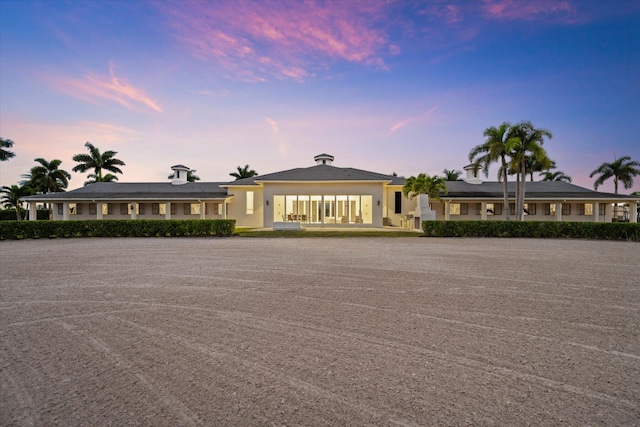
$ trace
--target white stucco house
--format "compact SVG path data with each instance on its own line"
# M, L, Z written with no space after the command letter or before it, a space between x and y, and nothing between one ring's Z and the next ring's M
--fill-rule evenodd
M405 178L333 165L334 157L326 153L314 157L313 165L227 182L187 182L188 167L181 165L172 166L174 174L171 182L151 183L95 183L72 191L23 197L29 204L30 218L35 219L36 204L51 203L53 220L86 219L203 219L228 218L236 220L236 226L275 228L342 227L384 227L419 228L421 220L497 220L506 218L506 208L515 214L515 183L509 183L511 203L504 207L502 183L483 181L471 167L465 167L466 175L464 181L447 181L448 193L442 196L442 202L428 199L423 195L410 200L401 193ZM599 192L563 182L526 182L525 219L531 221L587 221L592 222L637 221L636 211L640 197Z

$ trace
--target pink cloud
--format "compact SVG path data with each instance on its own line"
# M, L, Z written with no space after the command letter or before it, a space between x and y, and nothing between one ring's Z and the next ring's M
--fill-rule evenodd
M569 23L573 23L577 22L576 10L572 6L569 1L545 0L485 0L481 10L488 18L506 20L522 20L533 21L543 19L549 19Z
M394 133L404 127L416 121L420 122L425 120L431 117L432 113L434 113L438 109L434 106L425 112L416 116L410 117L397 122L390 127L389 132L390 135Z
M398 53L400 48L390 44L385 33L376 25L385 19L386 2L326 2L242 1L205 2L197 1L186 3L158 2L157 6L169 16L169 26L181 43L185 44L192 54L204 60L211 61L230 71L240 73L242 81L259 81L267 77L303 79L313 75L310 69L331 60L341 60L382 68L386 66L381 54Z
M115 102L131 110L134 110L134 103L140 103L158 112L164 112L161 108L145 94L143 90L136 87L124 80L117 77L111 62L109 68L110 73L109 77L90 74L81 79L71 78L57 80L55 83L60 89L76 97L92 102L99 99Z

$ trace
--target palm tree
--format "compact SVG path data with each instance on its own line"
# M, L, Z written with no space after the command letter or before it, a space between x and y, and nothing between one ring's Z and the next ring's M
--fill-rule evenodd
M9 209L14 208L16 211L16 216L18 221L22 220L21 215L21 210L22 208L21 204L20 199L25 196L31 195L33 193L29 187L25 186L12 185L11 187L3 186L2 189L3 196L1 200L2 205L5 209Z
M237 172L230 173L229 175L235 177L236 179L237 180L251 177L256 176L259 174L254 170L250 169L248 164L243 167L237 166Z
M592 177L597 174L601 174L594 183L594 189L597 190L600 185L610 178L614 178L614 184L615 192L617 195L619 182L623 183L625 189L630 189L633 185L633 177L640 175L640 162L631 160L631 156L624 156L611 163L603 162L598 168L591 172L590 177Z
M12 147L14 143L12 140L8 139L0 138L0 161L5 161L16 156L14 152L4 149L7 148L12 148Z
M559 171L552 172L549 170L544 172L540 173L540 176L543 177L542 181L561 181L570 183L572 182L572 178L564 173L565 172Z
M511 126L509 122L504 122L498 127L493 126L484 130L483 135L486 139L484 143L473 148L469 154L469 160L474 167L474 172L481 168L486 176L488 176L489 168L492 163L501 162L501 170L508 170L507 157L510 151L507 146L513 143L509 134L509 130ZM505 208L508 207L508 195L507 174L502 174L501 180L503 184L503 195ZM506 219L509 220L509 210L505 209L506 215Z
M441 200L440 192L447 194L448 191L445 178L437 176L430 176L424 173L420 173L417 177L412 176L406 179L402 190L403 194L411 199L420 194L426 194L433 199Z
M114 157L118 153L111 150L100 153L99 149L89 142L85 142L85 146L89 150L89 154L75 154L72 159L78 163L72 170L75 172L84 172L93 169L94 173L87 176L89 180L85 182L85 185L96 182L110 182L118 180L117 176L109 173L103 176L102 170L105 170L110 172L122 174L122 170L117 166L125 166L124 162Z
M59 168L61 160L55 159L49 162L42 158L33 159L40 165L34 166L30 171L30 175L29 186L36 192L44 194L55 192L62 192L67 188L69 179L71 179L71 175L66 171Z
M187 181L189 182L193 182L201 180L199 179L201 178L196 175L195 176L196 170L188 170L187 173ZM168 179L173 179L174 175L175 174L170 174L168 177Z
M552 138L551 132L545 129L536 129L530 121L525 121L512 126L509 131L510 139L508 146L511 158L510 169L516 172L516 220L524 220L524 208L525 188L527 169L527 159L529 159L529 163L538 162L542 170L551 168L551 160L542 146L544 142L544 138Z
M453 170L443 169L443 171L444 177L446 181L456 181L460 180L460 176L462 175L462 172L458 170Z

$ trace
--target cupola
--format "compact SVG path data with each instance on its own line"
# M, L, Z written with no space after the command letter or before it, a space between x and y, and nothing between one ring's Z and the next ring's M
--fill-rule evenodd
M327 154L322 153L324 154L315 155L314 159L318 165L331 165L332 161L334 160L334 156Z
M468 165L463 168L466 173L466 177L465 177L464 181L470 184L480 184L483 182L479 175L480 169L478 168L476 169L472 164Z
M179 164L180 165L175 165L170 168L174 171L171 183L174 185L182 185L187 183L189 179L187 179L190 168Z

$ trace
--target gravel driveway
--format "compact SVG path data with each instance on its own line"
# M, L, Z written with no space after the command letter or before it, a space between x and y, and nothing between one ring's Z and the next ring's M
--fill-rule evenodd
M382 425L640 425L640 243L595 241L515 239L272 238L226 238L62 239L0 242L0 421L1 425L74 426L130 425L163 426L214 425L218 426L287 425L339 426Z

